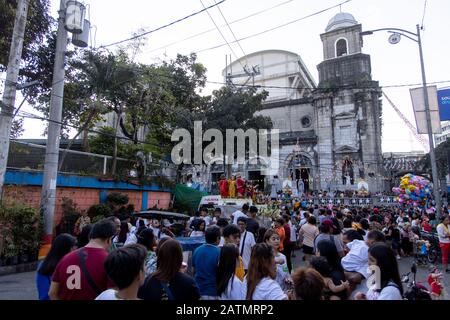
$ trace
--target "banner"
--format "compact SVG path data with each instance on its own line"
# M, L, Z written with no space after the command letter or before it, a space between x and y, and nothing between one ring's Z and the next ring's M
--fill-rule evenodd
M414 111L415 115L416 123L417 130L419 134L428 134L427 125L425 106L424 102L423 87L416 88L410 89L410 93ZM428 86L427 88L431 121L432 133L442 133L440 122L437 97L437 86Z
M440 89L437 91L438 99L439 110L440 120L443 121L450 120L450 88L446 89Z

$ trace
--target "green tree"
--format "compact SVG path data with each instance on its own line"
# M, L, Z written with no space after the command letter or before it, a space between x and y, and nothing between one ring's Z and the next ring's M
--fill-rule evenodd
M47 38L50 33L52 28L55 24L54 20L49 14L50 7L49 0L30 0L28 8L27 20L22 53L22 68L35 63L37 58L35 52L42 42ZM13 32L15 17L17 6L17 0L0 0L0 72L6 71L9 55ZM23 121L15 119L13 122L11 137L18 138L23 131ZM23 82L27 80L22 71L19 75L19 82Z
M440 144L435 148L435 152L437 165L438 176L441 180L445 178L448 173L448 154L450 151L450 139L447 139L446 141ZM426 172L431 178L431 169L430 156L428 152L418 163L417 166L418 170Z
M36 49L44 40L48 35L55 23L55 20L49 15L50 7L50 0L30 0L29 11L27 17L26 33L25 33L22 59L25 65L32 63L36 58L34 53ZM10 46L12 38L17 2L16 0L0 0L0 72L5 71L8 61Z
M267 98L268 94L265 90L258 94L256 88L251 88L247 90L235 90L230 87L222 87L221 89L214 91L208 108L205 114L205 127L219 129L222 133L223 137L226 137L226 129L241 129L245 130L250 129L271 129L273 125L270 118L254 114L261 110L263 101ZM231 176L231 163L227 167L227 175Z
M28 102L37 110L43 113L45 117L49 117L50 100L52 84L54 58L56 46L56 32L51 32L41 43L35 46L33 53L33 59L29 59L19 73L25 82L37 81L37 84L26 88L23 92ZM65 81L62 120L64 124L61 129L61 133L64 138L68 138L68 133L72 126L80 126L82 117L80 116L86 109L85 104L87 93L85 89L78 81L79 73L76 65L79 54L77 50L66 50L66 76Z

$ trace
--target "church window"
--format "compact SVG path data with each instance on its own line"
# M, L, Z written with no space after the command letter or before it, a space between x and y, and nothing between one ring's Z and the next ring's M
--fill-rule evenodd
M347 43L346 39L339 39L336 43L336 57L339 57L348 54Z
M301 118L301 121L302 127L307 128L311 126L311 122L312 122L310 117L309 116L305 116Z

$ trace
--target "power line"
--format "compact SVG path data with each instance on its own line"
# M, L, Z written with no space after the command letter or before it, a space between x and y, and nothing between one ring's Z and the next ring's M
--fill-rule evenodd
M17 117L25 118L34 119L50 122L58 124L76 129L82 129L82 126L78 126L70 124L66 122L58 121L54 120L28 112L24 111L20 111ZM108 133L93 129L86 129L87 132L93 133L123 140L125 140L129 141L156 147L164 147L164 145L158 144L152 144L138 139L136 140L131 139L127 137L120 136Z
M193 13L189 15L162 26L157 28L134 36L123 40L117 41L107 45L103 45L98 48L98 49L103 48L105 48L116 45L136 39L155 32L163 29L180 22L194 16L199 14L226 1L227 0L221 0L221 1L203 9L199 11Z
M424 20L426 12L427 2L427 0L425 0L424 3L423 13L421 25L421 29L423 30L424 24Z
M240 87L267 89L278 89L282 90L289 89L293 90L298 89L308 89L320 91L323 90L331 90L327 88L297 87L293 88L289 86L259 85L254 86L249 84L234 84L235 86ZM422 83L407 83L403 84L399 84L385 85L379 86L380 89L387 88L398 88L405 87L422 86ZM347 85L345 86L338 86L331 88L334 89L377 89L369 86L355 86ZM441 81L427 82L427 85L441 84L446 83L450 83L450 80L439 80ZM205 81L206 83L222 85L227 85L227 83L220 81ZM171 75L159 74L152 74L153 77L167 78L171 78ZM70 98L64 97L54 94L54 96L65 99L66 100ZM135 69L138 73L145 73L146 71ZM5 79L0 79L0 81L10 81ZM56 83L64 80L58 80Z
M81 127L57 121L27 112L21 111L18 117L34 119L57 123L66 126L74 128L80 129ZM137 140L137 141L130 139L126 137L119 136L96 130L90 129L86 129L86 131L97 134L114 138L136 142L139 144L149 145L152 146L161 147L161 145L153 144L149 143L145 141ZM312 165L308 167L329 171L334 172L339 171L339 167L340 161L336 161L337 164L316 165L310 164ZM378 160L368 161L367 160L362 162L363 165L378 165L383 167L383 161L376 161ZM278 161L282 160L283 161L286 159L279 157L270 157L270 158ZM364 154L367 155L374 155L372 154Z
M204 34L211 32L215 30L215 28L211 28L211 29L206 30L196 34L192 35L181 40L176 41L157 48L151 50L146 52L150 53L163 49L167 48L171 46L197 37ZM259 11L243 17L236 20L230 22L230 25L247 19L258 15L271 10L289 3L295 0L289 0L265 9ZM227 25L225 25L220 26L223 27Z
M294 87L296 88L285 86L280 86L260 85L252 86L254 85L240 84L233 84L236 86L247 87L251 87L273 89L292 89L290 90L299 89L304 89L319 90L317 91L323 90L325 91L330 90L330 88L323 88L317 87L319 88L305 87ZM421 86L423 83L410 83L408 84L398 84L382 86L379 86L379 88L393 88L402 87ZM377 87L363 86L353 86L350 85L346 86L338 86L331 88L332 89L377 89ZM427 82L427 85L436 84L446 83L450 83L450 80L441 80L443 81ZM208 83L215 84L226 85L226 83L218 81L205 81Z
M245 37L239 39L231 42L232 43L245 40L264 34L300 21L314 16L330 10L349 2L353 0L347 0L345 1L340 3L313 13L308 15L277 26ZM199 53L219 48L224 46L227 45L226 43L199 50L194 53Z
M246 54L244 50L239 42L230 25L224 15L220 7L217 7L228 28L233 36L233 37L237 42L237 43L241 50L244 56L246 56Z
M239 58L229 43L226 38L223 34L218 26L215 22L213 18L209 12L210 11L206 11L211 20L219 33L228 46L235 57L237 59ZM202 0L200 0L201 3L204 8L206 9L205 5L204 5ZM243 67L244 67L240 61L239 61L243 69Z

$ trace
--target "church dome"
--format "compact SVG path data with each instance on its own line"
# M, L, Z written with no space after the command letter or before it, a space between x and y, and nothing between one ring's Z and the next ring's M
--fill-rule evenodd
M338 29L353 26L358 24L358 23L353 16L353 15L349 13L344 13L342 12L337 14L329 21L325 31L328 32Z

